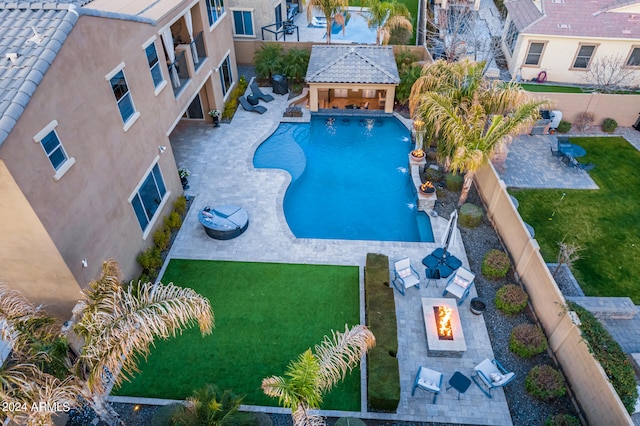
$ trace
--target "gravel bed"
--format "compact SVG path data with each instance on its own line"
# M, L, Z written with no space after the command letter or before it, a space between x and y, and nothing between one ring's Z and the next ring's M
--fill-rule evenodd
M552 402L543 402L530 396L526 391L524 385L526 376L531 368L542 363L555 366L552 360L545 352L530 359L523 359L513 354L509 349L510 332L514 326L525 323L534 323L533 317L529 311L510 317L503 314L496 308L494 302L496 291L505 284L515 283L512 273L504 279L493 281L485 279L480 272L484 254L492 249L504 249L494 229L485 214L479 227L474 229L459 227L471 269L476 275L475 285L479 297L483 299L487 306L484 316L495 357L509 370L516 373L516 378L505 389L506 398L514 425L542 425L549 416L562 413L576 414L568 396ZM443 197L439 197L436 209L440 216L447 217L457 205L459 193L448 193ZM561 291L570 291L572 295L579 295L576 288L571 282L565 268L561 268L557 278L562 278ZM474 187L470 193L467 202L480 206L483 205Z

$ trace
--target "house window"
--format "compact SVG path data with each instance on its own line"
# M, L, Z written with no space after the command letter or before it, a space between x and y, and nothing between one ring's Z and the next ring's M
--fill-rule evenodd
M282 12L281 5L279 5L275 7L275 14L276 30L282 27Z
M230 61L229 54L227 56L220 66L220 75L223 94L225 96L233 83L233 79L231 71Z
M137 218L143 232L146 230L167 192L158 164L156 163L148 174L131 200L132 205Z
M635 67L640 66L640 47L636 47L634 48L633 48L629 57L626 63L627 66L633 66Z
M206 0L207 10L208 17L210 26L212 26L224 13L224 4L223 0Z
M589 65L596 46L592 45L581 45L579 49L572 68L586 69Z
M253 11L248 11L234 10L233 13L234 25L234 29L235 35L254 36L253 24L252 22L253 16Z
M534 42L530 43L528 52L525 61L525 65L539 66L540 64L542 53L544 49L545 43L539 43Z
M47 134L40 142L47 156L53 167L56 171L67 161L68 157L62 145L61 144L56 132L53 130Z
M69 157L61 143L58 135L55 129L58 125L57 121L53 120L33 137L33 141L40 144L53 168L55 171L54 180L58 181L75 163L75 159Z
M504 42L510 54L513 55L518 37L519 33L513 21L510 21L505 38Z
M119 110L124 123L126 123L136 113L123 70L119 70L110 80L111 87L116 99Z
M150 45L145 48L145 51L154 85L157 89L161 85L164 80L160 66L157 53L154 41Z

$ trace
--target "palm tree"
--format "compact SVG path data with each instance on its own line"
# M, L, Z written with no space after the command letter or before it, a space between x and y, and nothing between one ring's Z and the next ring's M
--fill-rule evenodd
M292 415L295 426L305 426L324 425L324 418L308 413L309 409L318 409L324 394L345 377L347 371L351 371L358 364L360 360L375 344L375 337L366 326L357 325L350 329L346 325L344 333L332 331L332 338L326 335L321 345L315 345L315 354L309 349L301 354L297 359L289 364L284 376L273 376L262 380L262 389L266 395L279 398L279 403L292 410Z
M344 33L345 27L345 21L343 12L349 5L348 0L308 0L307 13L307 18L310 23L313 16L313 10L318 10L322 12L326 20L326 43L331 44L331 32L332 24L334 21L342 26ZM307 1L303 0L303 5Z
M224 426L228 425L241 426L248 426L256 424L255 417L249 413L242 413L239 410L243 397L235 395L232 391L228 390L221 392L218 387L212 384L207 384L202 388L195 391L191 397L187 398L186 405L181 405L171 417L173 426Z
M308 50L300 49L290 49L284 57L283 62L283 70L288 77L298 83L303 79L306 74L308 67L310 57L310 53Z
M425 122L433 135L439 138L438 155L446 169L454 173L465 173L464 183L458 203L460 207L466 201L474 176L478 169L488 161L498 149L509 143L512 137L531 125L538 116L538 110L548 102L531 100L517 84L486 80L483 76L484 63L465 62L449 63L442 61L437 61L423 69L422 75L413 86L409 102L411 117Z
M399 3L395 0L389 2L377 0L367 0L365 3L369 5L369 15L367 22L369 28L376 29L376 45L387 44L392 32L397 29L403 29L409 32L413 31L411 16L405 4Z
M106 397L111 385L119 385L123 379L128 380L133 374L138 372L137 366L140 356L147 357L151 346L156 338L166 339L197 323L203 336L210 334L213 326L213 313L208 300L191 289L178 287L171 284L166 285L149 283L130 284L124 287L120 282L120 271L116 261L108 260L103 263L102 274L99 279L90 283L85 293L86 299L80 320L73 328L84 339L85 343L77 363L76 374L85 381L83 395L97 414L109 424L114 424L116 419L114 411L106 402Z
M22 408L12 412L3 412L0 417L7 416L19 422L31 425L45 425L52 424L52 417L56 410L66 410L79 404L77 397L81 388L76 378L70 375L69 349L66 340L60 334L60 323L47 315L41 307L36 307L25 299L20 293L5 286L0 287L0 337L9 344L11 352L0 368L0 400ZM56 403L54 406L44 407L37 406L42 402ZM32 409L34 403L39 409Z

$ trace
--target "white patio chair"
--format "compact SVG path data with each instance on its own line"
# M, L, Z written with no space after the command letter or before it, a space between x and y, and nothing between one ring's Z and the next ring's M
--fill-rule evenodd
M460 266L450 278L444 291L443 296L449 293L455 296L458 300L457 305L461 305L469 294L471 288L474 283L475 278L475 274Z
M435 404L441 389L443 378L443 374L437 371L424 367L420 366L415 378L411 394L413 397L416 389L417 388L424 390L428 392L434 393L433 403Z
M487 358L475 367L474 366L475 374L472 379L479 388L487 397L492 398L491 391L493 389L505 386L515 378L515 372L509 372L496 360L491 360Z
M415 286L419 288L420 277L416 270L411 265L409 257L397 261L394 265L394 278L392 282L395 288L403 295L405 295L405 290L410 287Z

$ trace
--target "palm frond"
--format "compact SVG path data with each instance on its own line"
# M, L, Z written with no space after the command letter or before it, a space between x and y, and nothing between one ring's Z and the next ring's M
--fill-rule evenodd
M313 415L309 413L309 407L300 404L297 409L293 411L292 416L294 426L325 426L326 423L325 418L318 415Z
M356 325L350 329L346 324L344 333L332 331L332 337L325 336L323 343L315 346L315 355L319 362L322 381L321 386L323 391L331 389L335 384L344 379L347 372L352 370L359 363L361 358L375 345L375 337L367 327L362 325Z
M31 410L19 413L14 419L24 422L30 426L47 426L53 424L52 417L57 411L65 411L71 408L76 407L80 404L78 397L82 388L76 377L71 376L62 381L50 375L45 375L33 389L28 398L35 404L46 403L50 405L46 406L38 406L38 410Z

